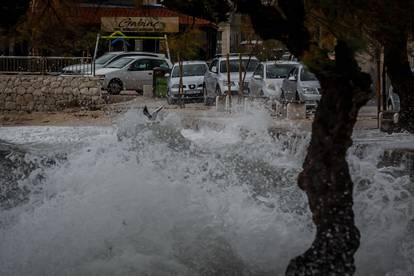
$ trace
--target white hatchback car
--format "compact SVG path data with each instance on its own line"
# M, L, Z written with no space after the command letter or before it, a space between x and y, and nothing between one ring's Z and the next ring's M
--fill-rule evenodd
M229 60L230 82L228 84L227 61L225 56L216 57L211 63L209 69L205 74L204 87L204 103L208 105L214 102L216 96L225 95L229 85L230 84L231 95L237 95L239 91L239 74L240 66L239 55L231 55ZM243 85L244 89L243 93L247 93L248 83L254 71L259 64L259 60L254 57L242 56L242 64L243 74L245 74L245 80Z
M185 99L202 100L203 98L203 90L204 76L208 68L206 62L202 61L184 61L183 64L183 75L182 79L183 83L183 96ZM167 100L169 104L174 104L180 97L179 93L180 81L180 67L177 62L173 67L172 72L168 84Z
M111 63L124 57L133 56L144 56L164 58L165 56L164 54L160 54L147 52L131 52L124 51L120 52L109 52L103 55L96 59L95 64L95 71L105 67ZM85 64L76 64L65 67L61 70L63 75L88 75L92 74L93 66L89 63Z
M97 76L104 78L103 89L107 89L110 94L118 94L123 90L135 90L141 93L144 85L153 85L153 69L159 67L167 69L170 69L172 66L171 62L165 58L142 56L132 56L130 57L125 57L111 63L105 67L96 71Z
M261 63L256 69L252 77L249 82L249 95L253 97L264 97L273 99L280 100L281 93L281 89L283 82L283 80L287 77L289 73L298 63L293 61L270 61Z
M283 81L282 88L282 93L281 97L282 101L289 102L301 102L305 103L307 109L313 109L317 107L321 98L321 94L320 92L321 86L318 80L315 75L308 70L305 66L301 64L297 64L289 73L287 77Z

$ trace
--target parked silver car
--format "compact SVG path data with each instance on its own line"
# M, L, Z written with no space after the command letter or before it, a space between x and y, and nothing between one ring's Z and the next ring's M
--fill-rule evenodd
M220 95L224 95L228 89L227 62L225 56L219 56L214 59L211 63L208 71L206 72L204 82L204 101L206 105L213 103L216 97ZM230 77L231 95L237 95L239 90L239 72L240 66L239 54L235 55L231 55L230 58L229 70L230 72ZM248 94L247 93L248 83L255 69L259 63L258 59L254 57L242 56L242 66L243 72L246 72L244 87L244 93Z
M131 56L129 57L124 57L111 63L105 67L96 71L97 76L104 78L103 89L107 89L110 94L118 94L123 90L135 90L141 93L144 85L153 85L153 69L159 67L169 69L173 66L168 59L148 56Z
M312 73L305 67L301 64L298 64L290 71L287 78L283 79L281 100L288 102L304 102L307 108L316 108L321 98L320 91L321 86L316 76Z
M124 52L109 52L103 55L96 59L95 64L95 70L97 70L105 67L111 63L124 57L133 56L143 56L154 57L165 58L164 54L151 53L147 52L128 52L122 51ZM65 67L62 70L62 74L67 75L92 75L92 64L87 63L85 64L76 64Z
M385 80L385 90L387 94L387 110L396 112L400 112L401 108L401 104L399 95L398 94L394 92L394 89L391 83L391 80L388 75ZM414 74L414 67L412 67L411 70Z
M288 75L290 71L298 65L298 62L288 61L270 61L261 63L256 69L252 77L249 82L249 95L255 97L264 97L273 99L280 100L281 92L281 88L284 80Z
M182 71L183 90L184 94L183 95L185 99L197 99L201 100L204 98L203 91L204 76L208 68L206 62L202 61L184 61ZM167 100L169 104L174 104L180 97L179 93L180 83L180 67L177 62L173 67L171 75L169 79L168 85Z
M387 97L387 110L396 112L400 112L400 100L399 95L394 92L393 86L390 86Z

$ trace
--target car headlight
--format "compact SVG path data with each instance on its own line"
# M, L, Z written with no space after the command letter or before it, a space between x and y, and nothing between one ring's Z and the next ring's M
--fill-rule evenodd
M304 94L319 94L318 89L313 87L309 87L307 88L303 88L303 90L302 90Z
M96 75L96 77L101 78L105 78L105 75Z
M235 86L235 82L233 81L227 82L229 81L223 81L223 85L226 86L230 86L228 85L232 86Z
M179 89L180 85L178 84L174 84L174 86L173 84L171 88L174 89Z

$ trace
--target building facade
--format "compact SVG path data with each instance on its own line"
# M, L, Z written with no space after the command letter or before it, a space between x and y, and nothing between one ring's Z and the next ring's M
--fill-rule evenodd
M217 53L223 54L232 53L243 53L251 51L255 47L262 44L262 41L259 36L255 33L249 16L242 14L236 13L231 15L228 21L219 23L217 48Z
M200 30L201 35L201 39L205 41L205 52L199 57L207 59L215 55L216 43L217 26L213 23L207 20L196 18L174 11L168 9L163 6L156 3L150 3L136 7L132 6L104 5L97 6L93 5L83 5L77 9L74 14L75 20L83 25L85 25L100 29L101 34L105 35L109 35L114 32L118 31L128 36L143 37L162 37L166 35L168 37L175 37L180 34L187 32L194 28ZM127 50L142 51L159 52L163 46L160 40L154 39L128 39L125 44L124 41L112 41L112 45L108 43L109 50Z
M17 20L12 24L5 24L0 20L0 55L54 55L47 48L59 49L59 40L50 46L46 45L46 51L43 47L50 37L57 37L69 28L72 34L62 38L67 39L62 42L75 44L85 37L86 31L90 37L86 51L75 50L56 54L75 55L80 55L84 52L90 54L94 48L94 37L99 33L103 36L108 36L117 31L121 31L125 36L132 37L176 37L195 28L200 31L202 40L206 43L200 58L210 58L215 54L217 33L218 27L210 21L190 16L168 9L161 4L159 0L75 0L71 1L57 0L48 1L50 15L45 13L45 1L33 0L29 4L21 7L21 15L26 14L28 19L32 18L26 26L26 34L31 33L31 29L36 29L41 37L36 40L37 37L33 36L26 38L26 42L22 41L16 42L16 36L10 35L15 33L11 26L16 26ZM116 50L145 51L157 52L162 50L163 45L156 39L117 39L108 42L108 48L99 47L101 51ZM46 17L51 17L55 15L59 16L58 20L44 22ZM34 27L38 19L43 20L43 26ZM121 22L128 24L120 26L115 24ZM29 1L17 0L16 3L25 2L29 3ZM46 28L50 33L41 29ZM55 29L53 23L57 25Z

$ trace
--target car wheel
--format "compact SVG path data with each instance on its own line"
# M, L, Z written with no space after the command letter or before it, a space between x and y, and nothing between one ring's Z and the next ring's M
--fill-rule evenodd
M281 93L279 101L282 103L286 103L286 99L284 90L282 89L281 88Z
M177 102L177 100L173 99L169 96L167 96L167 103L170 105L175 105Z
M295 97L295 101L298 103L302 102L301 101L299 94L298 90L297 92L296 90Z
M204 83L203 88L203 101L205 106L207 106L211 105L212 101L211 100L208 96L206 85Z
M217 96L221 96L222 94L220 87L217 85L215 92Z
M166 94L167 102L169 105L173 105L176 104L176 100L172 98L171 94L170 96L170 91L167 91L167 96Z
M121 81L116 79L112 80L111 80L108 86L108 90L109 94L114 95L119 95L123 88L123 85Z
M208 105L208 100L206 86L207 85L203 84L203 101L204 105L208 106L206 105Z
M260 97L264 97L264 93L263 90L261 90L259 95Z

